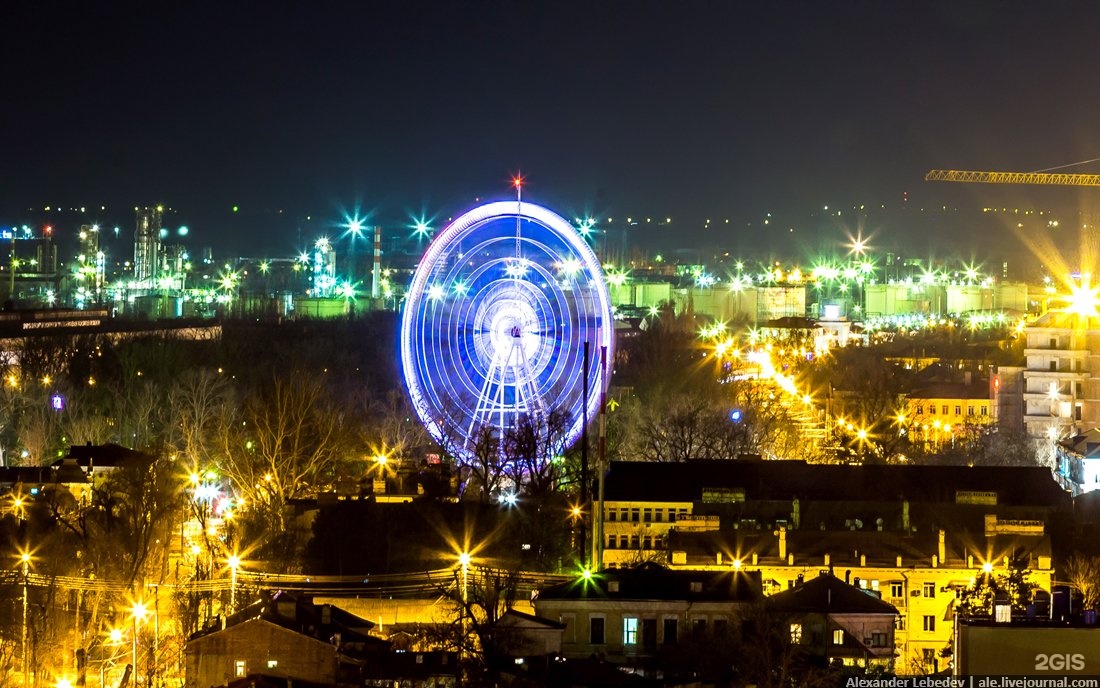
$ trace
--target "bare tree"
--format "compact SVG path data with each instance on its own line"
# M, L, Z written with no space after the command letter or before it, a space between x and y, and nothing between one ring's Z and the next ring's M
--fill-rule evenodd
M330 401L321 380L296 372L288 378L276 380L245 398L240 415L223 417L219 434L222 472L231 480L235 494L245 500L246 508L267 521L275 534L286 533L288 525L286 507L288 501L313 493L320 487L331 483L338 465L346 456L346 438L343 415Z
M505 464L511 474L512 481L521 493L531 496L543 496L554 490L561 475L559 457L563 450L567 432L572 421L568 413L560 409L554 409L545 414L524 414L518 418L515 426L507 430L502 445L502 453L505 458Z
M232 416L233 391L224 376L209 368L203 368L186 372L168 393L168 404L172 420L166 441L167 445L181 453L195 466L204 466L212 462L217 444L218 430L224 418Z
M1083 604L1085 609L1097 609L1097 605L1100 604L1100 557L1092 555L1084 555L1076 552L1068 561L1063 574L1068 582L1075 588L1080 591L1083 597Z

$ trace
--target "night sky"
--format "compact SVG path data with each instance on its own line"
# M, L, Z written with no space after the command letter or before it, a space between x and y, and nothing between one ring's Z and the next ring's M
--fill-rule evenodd
M398 224L423 213L439 222L482 199L507 196L509 176L520 170L528 177L526 196L568 215L673 218L675 231L652 230L647 239L668 246L715 245L779 250L792 234L802 247L824 245L858 229L854 215L831 220L823 208L888 207L864 226L882 242L924 248L929 242L958 241L960 253L997 241L997 226L971 220L970 211L991 204L1093 214L1097 190L978 187L924 183L928 168L1031 171L1100 157L1098 4L1088 3L990 2L424 2L294 3L278 0L252 3L6 3L3 11L0 224L43 220L43 207L88 207L89 219L133 225L133 205L169 204L199 243L291 252L303 233L334 227L343 213L358 207L382 224ZM962 213L954 220L902 221L896 213L946 206Z

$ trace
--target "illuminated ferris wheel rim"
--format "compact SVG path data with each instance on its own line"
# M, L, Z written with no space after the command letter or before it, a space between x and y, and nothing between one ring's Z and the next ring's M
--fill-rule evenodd
M567 434L566 445L579 438L583 423L582 411L586 408L589 418L595 417L599 404L600 392L607 384L606 373L600 370L598 363L601 347L610 354L613 345L614 327L609 293L596 255L578 231L563 217L537 204L517 201L492 202L475 208L457 218L435 237L422 258L413 277L404 306L401 339L402 370L417 414L433 436L441 442L445 433L440 423L450 420L440 398L454 391L438 392L428 387L433 381L423 379L444 363L425 361L424 344L443 345L435 339L424 339L429 324L438 330L442 323L424 322L433 315L427 312L431 299L428 295L442 271L446 274L447 261L458 243L478 230L512 218L536 225L523 232L525 225L517 227L516 243L517 259L527 261L520 251L520 244L537 246L544 257L567 254L581 264L585 294L566 301L561 312L557 324L574 340L590 341L594 364L590 365L589 398L565 399L575 417ZM565 390L580 398L584 395L574 389L581 381L579 357L582 341L556 342L565 349L564 362L556 364L551 374L560 376L542 389L535 388L535 393ZM547 247L536 234L541 231L551 232L553 243L563 244L561 253ZM554 279L540 287L560 296L560 287ZM503 234L489 241L512 241L513 237ZM521 276L514 279L517 285L531 284ZM563 399L548 399L547 407ZM456 384L451 380L440 380L443 385ZM513 372L513 384L517 384L518 372ZM515 388L516 406L520 390Z

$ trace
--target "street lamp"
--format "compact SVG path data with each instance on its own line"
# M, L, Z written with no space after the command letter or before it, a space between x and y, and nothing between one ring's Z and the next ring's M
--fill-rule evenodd
M138 663L138 643L139 621L144 621L148 614L148 610L143 602L137 601L132 606L130 611L133 621L132 654L132 662L135 685L136 687L139 678Z
M459 554L458 560L461 567L461 591L462 607L460 620L461 624L462 639L460 647L460 652L464 649L467 635L467 628L468 584L468 570L471 559L469 552L464 551Z
M28 628L28 590L29 566L31 558L29 552L23 552L20 556L22 567L23 588L22 613L22 645L21 650L23 669L23 686L29 686L29 666L27 652Z
M231 574L231 586L230 613L235 612L235 598L237 575L237 571L241 563L238 555L234 554L229 557L227 561Z
M345 236L349 236L349 254L348 277L349 283L354 282L356 262L355 244L355 240L362 237L363 233L363 221L357 217L347 220Z

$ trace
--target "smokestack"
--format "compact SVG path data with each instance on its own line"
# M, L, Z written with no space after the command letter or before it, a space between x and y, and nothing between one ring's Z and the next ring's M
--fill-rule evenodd
M939 562L945 562L945 532L942 528L938 532L938 548L937 553Z
M381 253L382 231L381 226L375 226L374 231L374 255L372 271L372 286L371 295L372 299L378 299L381 295L381 287L380 283L381 275Z

